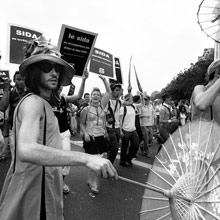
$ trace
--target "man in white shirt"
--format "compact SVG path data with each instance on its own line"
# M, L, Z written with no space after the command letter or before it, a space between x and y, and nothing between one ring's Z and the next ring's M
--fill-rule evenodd
M147 94L144 98L145 102L143 106L140 108L141 112L139 117L140 119L140 124L144 141L144 144L143 155L147 157L150 157L149 150L150 145L153 139L153 128L155 117L155 111L153 106L150 102L150 98Z
M122 106L120 110L120 118L121 128L122 142L120 160L120 165L123 166L127 167L128 166L132 166L132 159L135 158L139 147L139 138L136 130L135 123L135 117L136 113L135 112L136 108L140 108L143 104L143 97L142 99L141 97L142 101L140 104L133 104L133 98L131 94L130 93L126 95L125 95L124 99L126 102L130 102L130 105Z

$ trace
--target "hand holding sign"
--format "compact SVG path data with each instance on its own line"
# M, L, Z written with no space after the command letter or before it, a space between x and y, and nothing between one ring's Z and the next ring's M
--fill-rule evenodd
M105 77L100 74L99 77L101 79L104 81L105 79Z
M85 80L89 77L89 73L87 69L86 69L83 74L82 79L86 79Z

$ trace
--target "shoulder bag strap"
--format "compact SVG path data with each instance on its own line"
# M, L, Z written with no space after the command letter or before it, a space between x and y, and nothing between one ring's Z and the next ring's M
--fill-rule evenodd
M45 166L42 166L42 174L41 191L41 201L40 216L40 220L42 219L43 220L45 219L46 220L46 210L45 193ZM44 120L44 124L43 141L43 145L46 145L46 135L47 121L46 110L44 105L45 118Z

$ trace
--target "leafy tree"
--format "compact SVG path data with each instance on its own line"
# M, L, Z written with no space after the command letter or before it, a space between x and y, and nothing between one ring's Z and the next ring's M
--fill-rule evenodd
M161 98L162 95L166 93L172 96L172 99L178 101L182 99L187 99L189 100L192 94L193 90L195 86L201 84L205 84L206 82L205 78L207 69L210 64L213 61L214 55L213 53L211 56L206 59L202 60L200 60L193 65L189 68L179 72L166 87L161 90L160 92L156 92L152 93L151 98L153 100L157 98Z

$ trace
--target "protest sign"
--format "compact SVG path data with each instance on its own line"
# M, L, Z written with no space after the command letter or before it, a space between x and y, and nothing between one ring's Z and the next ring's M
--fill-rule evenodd
M58 42L58 48L61 54L63 59L72 65L73 65L76 71L76 75L78 76L82 76L84 71L87 67L89 59L90 59L97 36L97 35L98 34L87 31L72 27L66 25L62 25L60 34Z
M75 91L75 85L71 84L69 88L68 95L69 96L73 95Z
M37 38L42 35L43 35L43 32L38 31L31 28L24 27L19 25L8 24L8 36L7 55L7 61L10 63L19 64L23 61L24 55L24 49L26 42Z
M109 81L110 83L114 83L123 84L122 73L121 68L120 59L115 57L114 59L115 61L115 79L111 79L110 77Z
M3 85L5 80L9 79L9 71L7 70L0 70L0 99L3 95Z
M109 53L105 51L101 50L97 48L94 48L91 58L90 63L90 72L91 72L103 75L107 77L115 78L114 77L114 73L113 58L112 54Z

